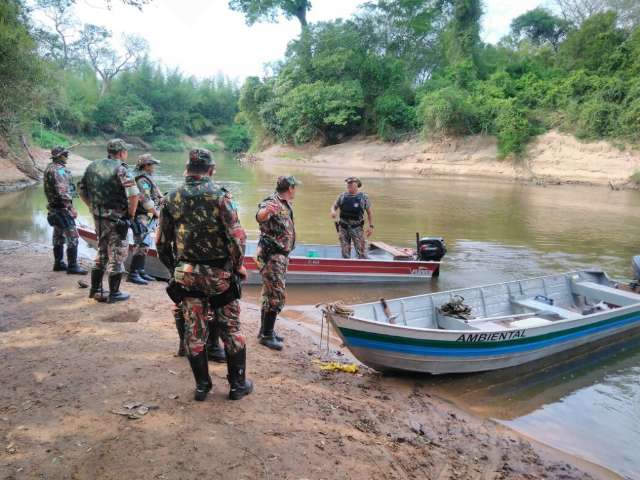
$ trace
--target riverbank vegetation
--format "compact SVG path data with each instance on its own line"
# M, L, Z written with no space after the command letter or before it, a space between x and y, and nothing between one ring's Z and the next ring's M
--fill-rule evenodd
M255 149L266 140L301 144L306 142L335 143L356 134L376 134L385 140L398 141L419 131L428 136L448 134L461 135L484 133L497 136L501 155L520 154L530 138L555 127L584 139L606 139L637 143L640 139L640 8L637 3L623 0L556 1L555 11L539 7L513 20L510 33L496 45L481 42L479 34L483 3L479 0L381 0L365 4L351 19L302 25L300 37L290 43L285 57L268 78L247 78L240 95L240 116L253 134ZM247 6L266 3L243 1L249 24L261 18ZM266 2L285 6L297 2Z
M181 150L186 148L181 139L184 135L194 136L212 133L232 124L237 113L239 89L237 84L221 74L214 78L198 80L152 62L148 56L148 48L145 40L132 35L115 38L113 33L98 25L80 24L73 14L73 0L35 0L31 2L8 0L0 6L0 136L15 141L17 135L30 133L33 141L46 149L57 143L72 143L71 138L78 139L113 136L120 136L137 144L164 150ZM147 2L127 1L123 2L139 7ZM232 148L240 148L234 137ZM116 40L120 40L121 48L116 48Z

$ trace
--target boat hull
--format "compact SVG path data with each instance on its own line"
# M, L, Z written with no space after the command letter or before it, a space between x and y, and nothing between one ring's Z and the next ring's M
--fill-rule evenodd
M440 262L430 262L411 260L346 259L291 256L287 273L286 281L290 284L346 284L369 283L405 283L429 281L439 274ZM170 273L160 261L154 248L149 248L145 269L148 274L161 279L170 279ZM261 277L253 256L247 255L244 260L244 264L248 272L247 284L261 284ZM97 244L97 238L94 230L81 225L78 230L80 235L91 247L96 248ZM131 252L126 261L127 268L131 262ZM250 246L255 252L255 241ZM321 249L327 246L315 246ZM134 247L130 245L130 253Z
M425 329L421 332L411 328L404 337L398 331L398 327L392 327L394 331L388 331L375 325L363 326L359 321L328 313L328 317L337 332L356 358L366 365L379 371L397 370L437 374L481 372L517 366L574 349L592 343L604 341L608 338L617 339L625 338L624 333L640 330L640 307L628 307L626 312L616 311L615 316L596 315L574 327L564 326L556 331L538 328L526 329L517 332L517 337L510 340L498 341L481 341L468 335L483 335L463 331L452 333ZM472 339L468 341L460 340L461 336Z

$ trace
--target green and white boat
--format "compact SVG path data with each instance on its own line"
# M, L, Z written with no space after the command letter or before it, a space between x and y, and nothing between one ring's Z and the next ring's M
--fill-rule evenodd
M612 281L604 272L585 270L483 286L356 305L345 308L324 307L324 313L351 352L363 363L379 371L408 371L438 374L487 371L516 366L565 352L626 337L635 330L640 330L640 297L634 287Z

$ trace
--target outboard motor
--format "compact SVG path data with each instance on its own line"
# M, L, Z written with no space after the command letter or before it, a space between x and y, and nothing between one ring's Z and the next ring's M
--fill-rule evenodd
M640 255L637 255L632 258L632 266L634 278L634 281L630 283L631 288L635 289L639 287L640 285Z
M439 261L444 257L447 252L445 242L443 237L426 237L420 238L418 233L416 234L417 250L416 249L418 261Z

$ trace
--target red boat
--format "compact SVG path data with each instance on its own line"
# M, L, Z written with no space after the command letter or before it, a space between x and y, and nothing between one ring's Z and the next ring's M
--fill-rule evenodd
M368 246L368 259L343 259L339 245L299 244L291 254L287 275L287 283L313 284L362 283L379 283L427 281L439 275L441 260L447 251L444 241L441 237L426 237L417 240L417 250L394 247L381 242L371 242ZM257 241L248 241L244 263L249 274L247 284L261 284L261 279L254 257L257 245ZM161 279L169 279L170 273L159 260L154 246L149 249L145 269L148 274ZM97 238L93 229L81 224L78 229L81 238L95 249L97 244ZM132 258L129 254L127 266Z

